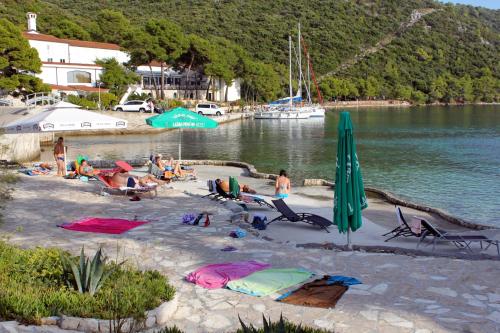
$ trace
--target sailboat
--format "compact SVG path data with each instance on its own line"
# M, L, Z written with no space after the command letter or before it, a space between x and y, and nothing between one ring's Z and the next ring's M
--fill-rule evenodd
M257 119L307 119L312 115L312 110L304 110L300 107L296 107L294 104L302 101L302 96L301 98L299 91L297 96L293 96L292 77L292 40L289 34L289 97L285 98L269 103L269 105L263 109L255 113L254 118Z
M302 52L301 43L302 39L300 29L300 22L298 28L298 52L296 52L298 68L298 89L296 95L293 97L292 78L292 39L289 34L289 97L284 98L271 102L258 112L255 113L255 119L307 119L311 117L325 117L325 109L318 105L312 103L311 92L311 72L318 92L318 96L321 102L321 95L312 68L311 60L304 42L304 52L307 57L307 84L305 87L307 94L307 101L305 105L303 104L302 93L303 72L302 71Z

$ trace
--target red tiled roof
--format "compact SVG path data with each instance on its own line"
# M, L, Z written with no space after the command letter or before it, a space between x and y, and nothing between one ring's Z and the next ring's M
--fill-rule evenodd
M59 85L50 85L52 90L71 91L77 91L96 92L100 91L103 92L107 92L110 90L108 89L100 88L86 86L78 85L67 86Z
M42 62L42 64L49 65L59 65L64 66L83 67L95 67L102 68L102 66L94 64L73 63L54 62Z
M68 39L64 39L56 37L51 35L31 33L27 32L23 32L23 35L26 39L31 40L43 41L68 44L72 46L79 47L92 48L103 49L120 50L120 46L116 44L88 41L84 41Z

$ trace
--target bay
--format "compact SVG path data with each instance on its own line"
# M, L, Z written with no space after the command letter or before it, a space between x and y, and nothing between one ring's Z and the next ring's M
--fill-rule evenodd
M456 106L452 107L437 107L349 109L354 124L359 156L365 183L419 203L443 209L451 214L478 223L500 226L500 106ZM333 180L339 110L330 110L325 119L293 120L251 120L229 123L212 130L183 130L182 135L183 159L212 159L245 161L254 164L259 171L276 173L285 168L297 185L303 178L321 178ZM176 157L179 135L177 130L158 134L144 135L71 137L67 139L70 149L70 156L83 153L93 159L123 159L148 157L153 152Z

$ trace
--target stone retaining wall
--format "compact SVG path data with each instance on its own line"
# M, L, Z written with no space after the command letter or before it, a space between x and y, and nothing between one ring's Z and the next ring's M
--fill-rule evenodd
M84 318L65 316L59 317L55 316L42 318L41 322L41 326L24 326L14 321L4 322L0 322L0 332L16 332L25 330L34 333L59 332L58 328L65 330L92 333L109 333L112 321L92 318ZM142 328L149 329L166 325L177 309L178 305L178 297L177 293L171 301L165 302L153 310L147 311L145 320ZM130 331L131 326L135 321L131 318L123 319L124 323L121 331L126 332Z
M436 208L430 207L399 198L390 192L371 187L364 187L367 194L373 194L381 197L388 202L392 204L415 209L425 212L434 214L451 223L476 230L490 229L494 227L479 224L454 216L440 209ZM279 175L273 174L261 173L251 164L243 162L237 161L207 160L182 160L183 164L188 165L202 165L225 166L242 168L247 170L249 175L254 178L275 180ZM303 179L303 186L326 186L335 187L334 182L329 181L322 179ZM114 161L102 161L90 161L91 164L99 168L115 168ZM134 167L144 166L147 162L146 158L126 161Z

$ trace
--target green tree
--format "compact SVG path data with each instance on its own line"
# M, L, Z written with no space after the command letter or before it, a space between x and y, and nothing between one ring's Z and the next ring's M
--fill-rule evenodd
M499 80L494 78L490 69L488 68L483 68L481 71L481 76L474 81L473 86L474 96L477 101L488 102L492 102L498 99L500 93L499 91L500 87Z
M96 64L97 64L103 67L103 72L100 76L100 82L101 80L113 95L119 96L123 95L127 89L128 85L138 82L139 78L138 75L124 67L123 65L119 64L115 58L110 58L106 59L102 59L96 60Z
M157 51L156 54L156 60L160 61L161 65L161 76L160 85L161 83L160 93L161 99L164 99L164 85L165 81L164 76L164 68L165 64L173 66L177 60L178 60L188 47L188 41L179 26L172 22L164 19L155 19L148 21L145 28L147 33L153 38L153 42Z
M8 91L13 91L17 89L27 92L47 91L51 89L39 79L27 73L40 73L41 63L36 49L31 48L27 40L21 36L21 32L16 26L5 19L0 19L0 89L4 89Z
M438 77L432 81L430 88L430 97L434 100L440 101L442 99L446 96L448 86L447 83L446 79L444 76L440 76Z
M81 40L89 40L91 39L90 35L82 26L77 24L73 21L68 19L63 19L59 21L54 25L50 28L49 33L50 34L60 38L76 39Z
M129 64L134 67L142 65L147 65L149 66L151 77L153 74L151 63L154 61L159 61L163 55L164 51L159 46L152 35L141 29L133 29L129 31L127 40L125 43L125 47L128 51L130 55L130 59ZM158 98L160 94L155 79L153 83L155 91L155 97Z
M117 11L109 9L102 9L98 14L96 20L96 25L92 34L95 39L111 43L115 43L120 45L124 44L126 39L129 34L131 25L130 21L125 17L121 11Z

